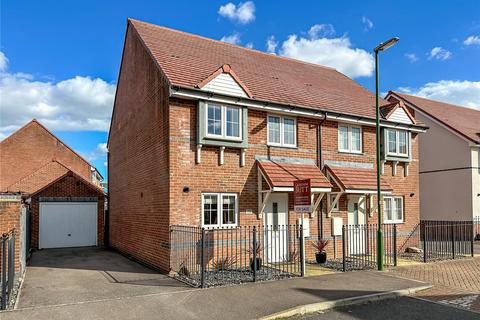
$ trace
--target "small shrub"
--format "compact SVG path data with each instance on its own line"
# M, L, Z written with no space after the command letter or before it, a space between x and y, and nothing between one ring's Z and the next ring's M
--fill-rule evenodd
M263 248L261 244L258 241L255 246L256 254L256 258L261 257L261 252L263 252ZM254 247L252 246L246 251L250 254L253 255L254 253Z
M212 262L212 266L215 271L223 271L231 269L236 264L237 260L235 257L229 256L230 257L221 258L217 259Z
M329 243L329 240L319 239L321 240L314 241L312 244L312 245L316 250L318 252L323 252L325 248Z

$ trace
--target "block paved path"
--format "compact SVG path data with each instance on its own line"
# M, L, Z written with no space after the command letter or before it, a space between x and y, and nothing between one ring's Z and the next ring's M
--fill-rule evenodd
M456 260L452 260L399 267L389 270L390 274L404 278L424 281L433 285L433 288L418 293L414 296L424 299L458 307L473 311L480 312L480 256L473 258L467 258Z

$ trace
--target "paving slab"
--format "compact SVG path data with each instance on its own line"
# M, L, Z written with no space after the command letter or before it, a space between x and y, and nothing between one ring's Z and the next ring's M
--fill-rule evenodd
M205 289L195 289L156 293L66 304L25 308L1 314L2 320L21 319L53 320L58 319L205 319L257 319L263 317L302 305L362 296L424 286L422 282L394 277L374 271L364 271L360 272L336 273L314 277L299 278L251 284Z

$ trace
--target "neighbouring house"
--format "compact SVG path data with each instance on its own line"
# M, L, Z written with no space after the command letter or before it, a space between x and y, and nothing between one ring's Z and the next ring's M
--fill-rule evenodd
M420 187L422 198L420 205L422 219L431 220L454 220L471 221L473 217L480 220L480 111L398 92L390 91L385 99L394 102L399 101L405 105L416 118L429 126L430 130L419 140L420 172Z
M96 168L63 142L36 120L33 120L0 142L0 234L13 228L17 229L17 239L27 242L23 246L40 249L47 248L89 246L102 246L104 237L104 205L106 195L100 185L103 178ZM24 216L28 211L29 219ZM17 250L21 249L19 244Z
M376 223L377 219L374 208L376 188L375 151L375 98L372 93L334 69L277 56L130 19L127 28L108 144L109 154L110 244L115 248L145 263L166 271L170 269L170 226L182 225L223 228L253 225L281 225L297 223L300 215L293 212L293 181L310 177L314 200L313 212L305 220L307 241L331 237L333 218L344 224ZM382 157L382 189L385 195L385 223L398 223L399 232L407 233L419 223L418 136L428 128L418 122L404 105L381 100L383 148ZM282 250L279 237L268 248L275 252ZM307 258L313 256L311 245L306 245Z

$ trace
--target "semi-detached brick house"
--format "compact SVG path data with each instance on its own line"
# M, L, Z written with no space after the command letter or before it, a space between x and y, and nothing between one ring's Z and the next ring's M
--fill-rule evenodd
M109 139L110 242L113 247L142 261L165 271L169 271L169 227L176 224L209 227L225 227L251 225L295 223L300 216L293 212L293 180L300 178L311 178L316 211L308 217L308 241L331 236L331 220L337 216L345 223L375 223L376 219L372 205L376 188L375 177L375 97L367 90L334 69L269 54L134 20L128 19L127 28ZM427 128L418 123L404 105L381 100L383 145L389 148L382 153L382 176L387 222L399 222L399 232L409 232L419 221L418 134Z
M25 246L33 248L47 248L103 245L104 231L104 212L105 194L100 185L102 178L96 168L63 142L39 122L34 119L0 142L0 234L15 228L17 232L17 242L16 249L20 251L20 242L31 241ZM30 227L25 226L25 211L21 211L22 207L30 211ZM32 232L27 239L27 228Z

